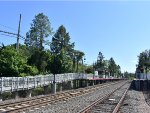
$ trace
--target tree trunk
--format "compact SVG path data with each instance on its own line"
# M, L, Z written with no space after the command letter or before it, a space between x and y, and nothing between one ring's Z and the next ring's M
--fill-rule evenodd
M76 70L78 74L78 67L79 61L77 61L77 70Z
M75 72L75 63L76 63L74 58L73 61L72 72Z

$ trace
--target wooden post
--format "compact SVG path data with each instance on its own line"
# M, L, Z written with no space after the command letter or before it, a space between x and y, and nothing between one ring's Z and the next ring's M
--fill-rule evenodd
M20 33L20 29L21 17L21 13L20 15L19 24L18 28L17 41L16 48L18 51L19 47L19 41Z

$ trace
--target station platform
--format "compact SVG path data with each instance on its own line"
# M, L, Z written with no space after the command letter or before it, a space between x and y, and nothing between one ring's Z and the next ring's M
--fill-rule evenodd
M88 78L88 80L122 80L122 78L103 78L96 77L92 78Z
M150 90L150 80L142 79L134 79L132 82L131 87L132 89L140 91L145 91Z

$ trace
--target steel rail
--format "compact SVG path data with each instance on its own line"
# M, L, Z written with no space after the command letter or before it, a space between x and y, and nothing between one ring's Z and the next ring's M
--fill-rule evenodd
M52 98L56 96L62 95L62 94L66 93L66 94L79 91L83 89L83 91L85 91L89 89L100 87L111 85L119 82L115 82L108 84L109 83L100 84L93 86L89 86L85 88L80 88L72 90L62 91L64 92L59 92L56 94L49 94L41 97L37 97L33 98L35 97L28 98L24 100L21 100L17 102L3 103L0 104L0 109L4 106L6 106L11 104L12 105L13 104L17 104L18 102L18 104L22 102L26 102L30 101L45 98L43 99L47 98L52 97Z
M0 106L0 109L7 109L7 107L12 107L15 109L7 110L7 112L14 112L20 110L24 110L28 108L33 108L38 107L42 105L47 103L56 102L56 100L59 101L63 99L67 99L82 95L86 94L90 92L91 94L91 92L97 90L95 89L107 87L113 84L119 83L121 81L113 83L107 84L101 84L95 87L89 87L89 89L87 88L84 90L80 90L85 88L80 88L75 91L77 92L73 91L71 92L69 91L60 93L60 95L56 94L57 95L50 95L49 97L49 95L45 97L39 97L38 99L36 98L22 101L18 102L14 103L16 102L9 104L5 104L2 106ZM27 104L30 106L22 106L20 105L24 105L22 104ZM17 108L14 106L20 106L21 106L21 107L22 108ZM30 104L31 103L33 103L35 104L31 104L31 107ZM60 99L59 96L62 96ZM38 103L36 103L34 102L38 102ZM37 101L41 101L39 102Z
M124 100L126 95L127 95L128 89L129 91L130 85L126 90L118 103L112 113L117 113L119 109L120 108L122 103L123 103Z
M89 113L90 110L96 105L100 103L101 103L107 99L116 91L126 84L126 81L124 84L114 90L103 97L95 101L91 104L80 111L77 113Z

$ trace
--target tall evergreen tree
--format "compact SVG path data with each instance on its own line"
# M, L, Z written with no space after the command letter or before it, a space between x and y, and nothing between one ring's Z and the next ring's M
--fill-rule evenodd
M121 76L121 69L120 65L117 65L116 67L116 71L117 77Z
M109 61L108 60L104 60L104 65L105 77L107 76L108 78L109 72L108 70L110 69L108 69L109 65Z
M110 72L110 76L114 76L116 69L116 64L113 58L111 57L109 61L109 67L108 67Z
M43 44L46 40L44 39L47 38L52 32L51 24L47 16L42 13L39 13L38 16L37 14L33 20L33 23L32 23L29 31L27 32L25 42L24 42L27 46L36 48L42 50L43 50L44 47Z
M42 13L38 13L40 14L36 15L32 22L30 29L26 34L26 38L24 43L25 43L28 48L29 46L29 50L32 51L32 52L29 58L28 59L28 64L32 65L37 67L40 73L44 73L46 72L47 62L48 58L49 60L49 56L47 52L45 51L44 50L44 44L47 42L46 39L52 32L51 24L47 16Z
M100 74L102 74L104 71L104 57L102 53L103 52L99 52L97 60L97 66L96 66L99 73Z
M82 59L83 61L83 57L85 54L81 51L77 50L73 51L75 52L76 64L77 65L76 72L78 72L79 68L79 63Z
M74 47L74 43L72 43L70 42L70 38L69 34L66 30L66 28L62 25L61 25L56 32L52 38L51 46L50 47L52 52L57 54L61 53L61 51L63 48L68 56L70 51L71 53Z
M62 25L61 25L56 32L52 38L52 41L50 46L51 50L51 51L53 54L53 59L51 61L51 67L55 67L57 69L52 68L51 72L55 73L53 74L67 72L71 72L72 69L70 68L72 67L70 61L71 63L73 56L72 58L72 54L74 49L74 43L72 43L70 42L70 38L69 34L66 30L66 28Z
M102 63L104 59L104 57L102 53L103 52L99 52L97 60L97 62Z

